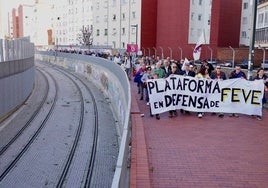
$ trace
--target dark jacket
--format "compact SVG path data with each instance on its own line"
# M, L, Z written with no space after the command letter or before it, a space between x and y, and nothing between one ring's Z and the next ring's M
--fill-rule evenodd
M179 74L182 75L188 76L195 77L195 72L194 71L190 71L187 73L184 69L182 72L181 70Z
M217 74L217 73L218 72L214 71L212 72L210 77L212 78L210 79L218 79ZM224 72L220 71L220 75L219 79L226 80L227 78L226 79L226 74Z

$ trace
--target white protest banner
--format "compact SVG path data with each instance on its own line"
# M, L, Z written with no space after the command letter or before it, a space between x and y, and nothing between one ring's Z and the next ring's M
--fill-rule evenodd
M262 80L250 81L241 78L226 80L220 80L204 79L178 75L172 75L165 79L154 79L148 80L147 85L152 113L153 114L162 113L170 110L181 109L197 112L214 112L235 113L239 113L251 115L262 115L262 101L264 89L264 85Z

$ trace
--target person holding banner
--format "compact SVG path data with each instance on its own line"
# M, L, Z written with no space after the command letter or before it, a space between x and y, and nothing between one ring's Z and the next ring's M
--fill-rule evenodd
M174 75L179 75L180 73L178 69L178 67L176 63L174 62L173 62L170 67L171 67L170 71L167 73L165 77L167 78L168 77ZM169 112L169 116L170 118L175 117L178 115L176 110L170 110Z
M235 71L234 69L230 74L229 78L231 79L238 78L246 79L246 74L241 70L241 66L240 65L236 65L235 67ZM230 117L239 117L239 115L234 113L230 114Z
M183 66L183 70L180 71L179 74L180 75L195 77L196 73L195 72L191 70L190 65L191 65L189 61L186 59L186 62L184 59ZM189 111L185 111L182 109L179 111L182 113L190 114L190 113Z
M256 80L263 80L264 82L265 88L266 88L265 90L267 89L268 85L268 76L264 74L264 70L263 68L259 68L257 72L257 74L255 78L253 79ZM264 94L262 100L262 104L265 104L267 101L265 97L265 92L264 90ZM257 116L257 119L260 120L263 118L261 116Z
M230 74L229 78L231 79L236 78L242 78L246 79L246 74L241 70L241 66L240 65L236 65L235 67L235 71L234 69Z
M225 72L221 71L221 66L217 65L216 68L216 70L211 73L211 79L218 80L226 80L227 78ZM223 113L219 113L218 116L219 117L223 118L224 116L224 114Z
M147 88L147 80L151 79L152 77L151 72L152 68L151 67L147 67L146 70L142 76L141 79L142 85L144 89L145 87L145 94L147 105L149 105L149 96ZM140 97L143 98L143 96Z
M209 67L205 66L201 66L199 71L197 75L194 77L199 78L203 78L210 79L209 72L208 71ZM199 112L197 113L199 118L202 118L204 114L201 112Z

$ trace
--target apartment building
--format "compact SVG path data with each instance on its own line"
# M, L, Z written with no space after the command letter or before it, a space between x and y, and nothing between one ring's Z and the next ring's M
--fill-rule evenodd
M141 0L93 0L93 39L93 44L96 46L108 46L112 48L123 49L127 47L127 44L136 44L140 45L140 36L141 30L140 26L141 18Z

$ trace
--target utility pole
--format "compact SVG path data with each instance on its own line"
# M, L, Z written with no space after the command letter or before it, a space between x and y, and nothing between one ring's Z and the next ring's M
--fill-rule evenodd
M256 22L257 6L257 0L253 0L252 9L252 18L251 33L250 42L249 53L248 70L248 76L247 76L249 80L252 79L252 74L254 58L254 54L255 38Z

